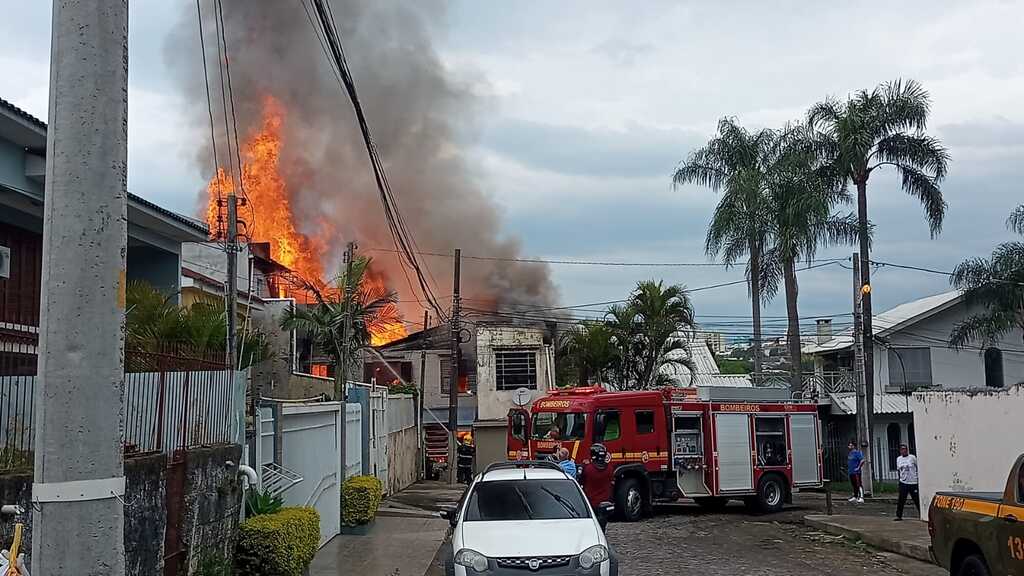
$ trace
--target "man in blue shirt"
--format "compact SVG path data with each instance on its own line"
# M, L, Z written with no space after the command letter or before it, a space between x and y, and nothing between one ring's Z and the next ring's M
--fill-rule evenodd
M568 449L563 447L558 450L558 464L567 475L573 479L577 479L577 467L575 463L571 458Z
M855 441L851 440L848 445L849 452L848 455L848 472L853 492L853 496L848 500L851 502L863 503L862 468L864 464L864 456L862 452L857 449Z

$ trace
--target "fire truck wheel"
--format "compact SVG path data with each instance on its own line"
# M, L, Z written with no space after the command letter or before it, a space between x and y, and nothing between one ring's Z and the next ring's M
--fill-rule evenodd
M728 499L720 497L704 497L702 498L695 498L694 500L697 505L703 509L710 511L720 511L724 509L728 503Z
M635 522L641 519L643 515L644 505L644 499L640 484L638 480L634 478L625 478L618 486L616 493L616 508L619 512L622 519L627 522Z
M786 497L785 487L780 477L776 475L773 474L762 477L758 487L757 503L759 511L763 513L772 513L780 511L783 507Z

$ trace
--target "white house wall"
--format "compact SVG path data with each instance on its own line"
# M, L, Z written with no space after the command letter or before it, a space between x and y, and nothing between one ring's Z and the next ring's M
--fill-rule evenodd
M1003 490L1011 466L1024 447L1020 441L1024 436L1024 386L1016 386L1008 389L964 392L954 391L916 393L912 397L920 475L921 500L923 505L922 520L927 518L927 504L938 490L999 492Z
M477 376L478 420L504 420L513 404L513 391L500 391L496 389L496 378L494 362L496 350L534 350L536 355L537 379L537 390L533 391L533 400L546 394L552 385L553 375L549 373L549 368L543 330L526 327L486 326L477 329Z
M935 385L945 389L977 388L985 386L984 362L979 342L971 342L968 349L957 351L950 348L947 343L952 328L969 315L961 303L894 333L888 337L888 344L893 347L929 347L931 352L932 378ZM1016 329L1007 335L995 345L1003 351L1004 384L1009 387L1024 380L1024 339L1020 330ZM888 387L900 388L902 381L889 382L888 347L876 344L875 351L876 381ZM978 309L973 308L968 312L972 313Z

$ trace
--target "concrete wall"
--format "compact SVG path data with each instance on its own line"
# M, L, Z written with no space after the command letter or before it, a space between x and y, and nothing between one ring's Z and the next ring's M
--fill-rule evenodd
M417 428L413 426L396 432L389 433L387 438L388 446L388 485L386 489L388 494L394 494L413 484L417 480L419 451L417 432Z
M496 390L495 355L497 350L518 351L532 351L536 354L537 388L533 393L533 400L542 396L553 386L554 376L549 369L552 364L547 360L547 349L544 344L544 331L538 328L509 326L482 326L477 329L477 376L478 420L504 420L513 404L513 390Z
M204 555L215 554L227 559L233 558L235 538L239 523L242 499L241 479L238 473L238 464L241 460L242 449L240 445L222 445L188 450L186 458L185 504L182 527L183 538L188 551L189 574L195 574ZM232 466L226 465L228 461L234 462Z
M1024 386L1016 386L1007 390L953 391L916 393L912 397L920 473L920 486L922 503L929 503L935 492L945 490L968 491L1003 491L1011 465L1024 448L1020 440L1024 435ZM928 509L925 504L921 519L926 519Z
M474 464L476 472L482 472L489 464L508 460L507 453L507 422L503 421L475 421L473 430L476 452Z
M126 556L126 573L131 576L151 576L163 572L164 542L166 526L165 483L166 457L162 454L156 454L125 459L126 494L125 502L131 504L126 508L124 534L124 544ZM17 504L30 511L32 474L0 475L0 504ZM23 550L30 565L31 561L32 516L30 512L17 519L25 524ZM13 525L5 520L0 525L0 540L8 545L13 535Z

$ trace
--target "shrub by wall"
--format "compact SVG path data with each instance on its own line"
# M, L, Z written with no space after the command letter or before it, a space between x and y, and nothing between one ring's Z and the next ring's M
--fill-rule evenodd
M315 509L308 507L283 508L277 513L257 516L246 520L240 527L235 557L235 565L238 573L255 576L300 576L311 562L318 548L320 535L319 515Z
M343 485L344 495L344 525L351 526L366 524L373 520L377 512L382 496L382 483L374 476L357 476L347 479Z

